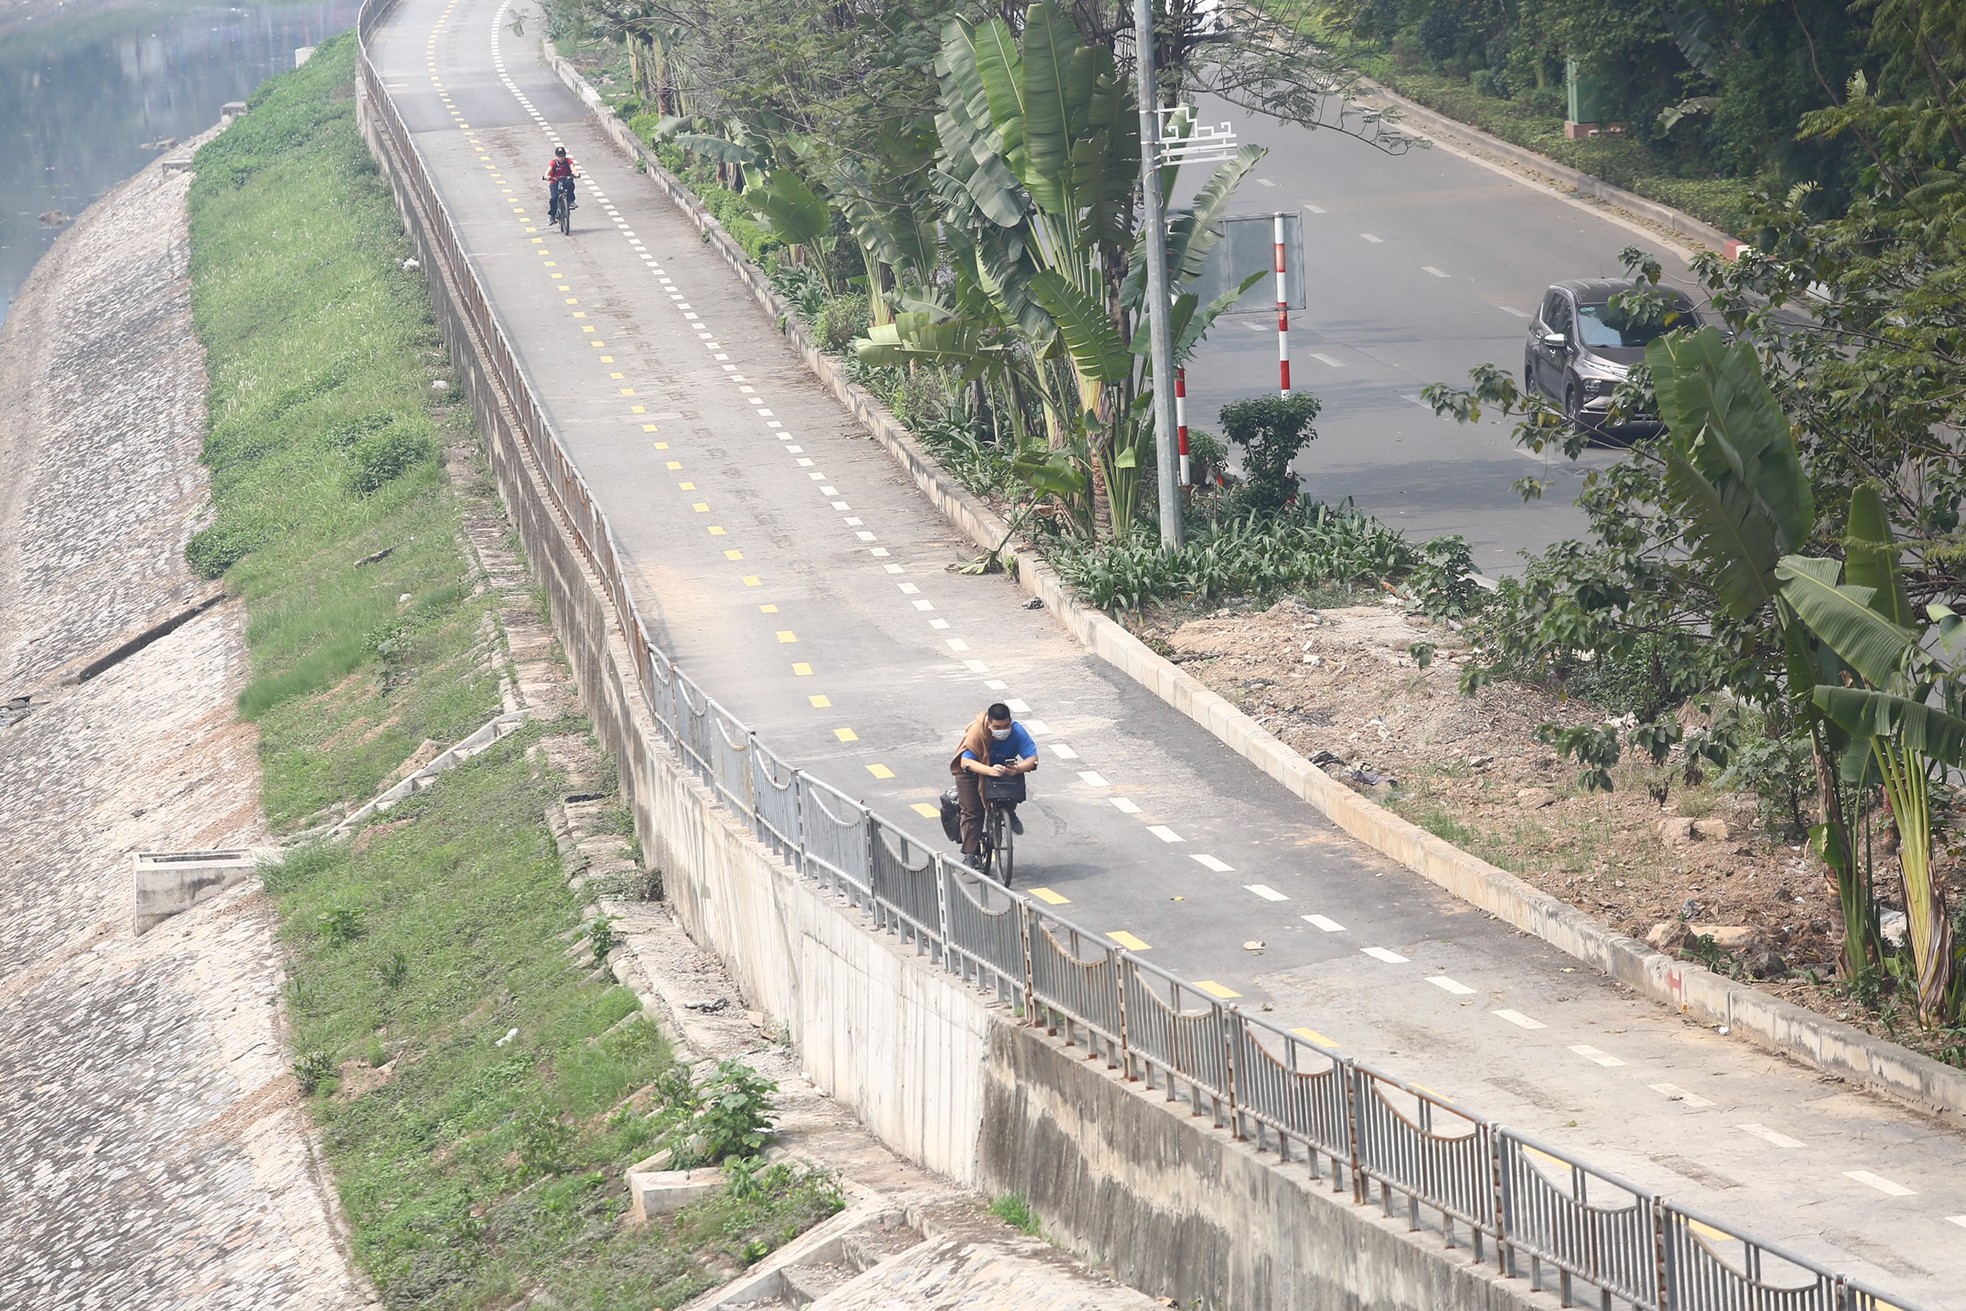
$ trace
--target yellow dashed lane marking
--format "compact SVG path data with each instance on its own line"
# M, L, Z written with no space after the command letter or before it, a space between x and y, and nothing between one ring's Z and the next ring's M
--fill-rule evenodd
M631 406L631 413L636 414L642 414L646 413L646 405L637 405ZM647 430L654 430L652 426Z
M935 818L939 816L938 808L925 803L914 803L911 807L916 813L926 818Z
M837 739L842 742L858 741L858 737L856 732L850 728L836 728L834 731Z
M697 490L694 483L685 481L678 484L679 490L690 491Z
M811 676L812 672L812 668L810 664L801 662L792 664L792 669L794 676L802 677Z
M780 608L774 604L766 603L760 605L759 609L761 613L770 614L777 614Z
M779 630L776 634L778 642L782 644L789 644L797 642L796 634L791 630Z
M1300 1027L1291 1029L1292 1034L1327 1050L1335 1050L1340 1046L1336 1041L1312 1029Z
M895 777L894 772L888 767L883 764L870 764L865 767L875 779L891 779Z
M819 695L813 695L809 697L809 703L814 708L831 708L830 698L822 694Z
M761 578L757 576L743 576L742 581L746 587L756 587L761 586Z
M707 503L697 502L692 504L693 511L700 513L707 513L711 510Z
M740 561L744 558L741 550L727 550L726 555L727 560L734 561Z
M619 393L624 396L633 396L637 393L632 388L622 388Z
M1027 890L1030 895L1049 905L1063 905L1070 904L1069 899L1046 887L1033 887Z
M1150 949L1148 944L1136 936L1125 931L1109 931L1106 936L1122 948L1133 951L1145 951Z
M725 529L720 526L711 526L708 530L709 535L725 535Z
M658 430L658 425L652 424L643 424L643 430L651 433ZM667 443L655 443L657 449L667 449Z
M683 467L681 461L667 461L666 466L670 471L679 470Z
M1216 981L1210 980L1200 980L1194 985L1197 989L1214 997L1225 1000L1240 997L1240 993Z

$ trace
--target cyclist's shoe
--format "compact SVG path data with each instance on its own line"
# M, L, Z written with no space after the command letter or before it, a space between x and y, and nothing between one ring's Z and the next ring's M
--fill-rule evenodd
M1011 832L1018 836L1023 836L1026 828L1014 808L1008 815L1008 820Z
M956 858L961 864L972 870L981 870L981 853L958 852Z

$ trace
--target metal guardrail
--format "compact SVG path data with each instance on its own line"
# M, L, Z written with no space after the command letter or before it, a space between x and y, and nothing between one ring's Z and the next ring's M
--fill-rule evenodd
M658 735L714 794L795 870L866 914L871 930L898 933L935 964L1012 1003L1024 1021L1103 1058L1114 1068L1286 1161L1295 1156L1358 1202L1404 1212L1411 1228L1435 1228L1451 1246L1466 1232L1477 1259L1541 1288L1547 1266L1566 1306L1581 1283L1605 1309L1619 1304L1646 1311L1917 1311L1914 1307L1642 1189L1454 1105L1425 1089L1324 1049L1207 994L925 846L854 799L783 761L658 649L631 593L608 521L555 432L464 253L458 234L369 55L369 40L396 0L368 0L358 22L360 120L421 247L441 260L449 284L433 279L433 294L476 340L560 514L608 592ZM468 393L481 381L466 367Z

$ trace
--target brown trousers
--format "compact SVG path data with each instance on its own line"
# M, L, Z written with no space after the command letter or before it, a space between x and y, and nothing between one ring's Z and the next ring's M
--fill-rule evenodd
M967 855L979 854L984 825L983 805L980 789L981 776L964 768L957 777L956 784L960 805L961 822L960 827L962 852Z

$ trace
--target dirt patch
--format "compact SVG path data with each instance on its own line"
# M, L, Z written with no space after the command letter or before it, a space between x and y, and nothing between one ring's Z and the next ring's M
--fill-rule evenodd
M1222 610L1203 615L1161 612L1133 620L1132 630L1307 758L1410 821L1636 938L1672 924L1671 953L1746 979L1800 1005L1960 1063L1957 1041L1907 1030L1899 1012L1861 1006L1834 979L1840 924L1834 891L1821 864L1802 845L1765 829L1753 795L1707 782L1688 786L1678 762L1626 761L1613 769L1614 792L1586 792L1578 765L1537 739L1542 723L1570 726L1604 721L1601 709L1517 684L1489 684L1470 697L1459 690L1469 651L1459 633L1390 604L1316 610L1287 599L1266 610ZM1951 871L1955 902L1963 882Z

